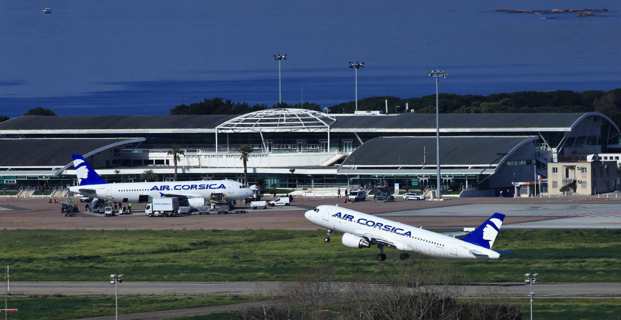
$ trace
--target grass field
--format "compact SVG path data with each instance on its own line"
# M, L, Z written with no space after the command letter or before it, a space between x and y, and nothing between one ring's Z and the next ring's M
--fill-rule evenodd
M9 307L17 308L18 312L9 316L9 319L21 320L60 319L73 319L77 318L107 315L114 315L114 299L110 296L12 296L9 301ZM251 301L252 297L229 296L221 295L187 296L160 295L156 296L123 296L119 301L119 314L197 307L232 304Z
M13 280L106 280L110 273L123 272L128 281L151 280L165 281L282 280L294 280L305 274L328 268L337 280L382 280L400 270L448 270L459 278L477 282L503 281L508 282L522 281L523 273L530 271L539 272L539 282L590 281L621 281L621 231L563 231L559 230L503 231L494 248L513 250L512 254L495 261L452 261L432 259L416 256L404 261L399 260L397 251L388 250L389 260L382 263L375 260L377 249L352 249L344 247L336 235L328 246L322 243L320 231L269 231L249 230L244 231L0 231L0 265L11 264Z

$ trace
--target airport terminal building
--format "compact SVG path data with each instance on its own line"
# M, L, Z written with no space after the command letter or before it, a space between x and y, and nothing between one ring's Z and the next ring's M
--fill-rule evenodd
M414 113L394 114L330 114L300 109L268 109L241 115L128 116L72 116L66 117L22 116L0 123L0 147L4 151L0 161L0 183L4 188L19 186L62 186L75 184L70 155L80 153L88 157L100 174L110 181L142 181L147 174L166 180L172 179L176 168L179 180L207 178L224 178L239 179L243 172L240 147L245 145L251 148L247 164L248 178L251 183L259 181L267 187L286 187L293 188L356 185L391 185L396 181L404 188L435 187L436 158L435 143L435 115ZM533 182L547 176L547 162L584 160L588 154L607 152L619 144L619 128L605 115L598 113L521 114L494 113L490 114L441 114L440 119L440 154L443 188L453 193L466 189L496 194L502 191L513 192L515 184Z

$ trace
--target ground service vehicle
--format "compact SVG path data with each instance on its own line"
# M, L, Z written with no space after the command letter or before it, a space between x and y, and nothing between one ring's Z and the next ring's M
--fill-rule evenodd
M167 197L165 198L156 198L152 199L150 203L145 206L145 214L148 216L175 216L179 215L179 200L175 197Z
M394 196L389 192L387 191L383 191L381 192L376 192L374 198L374 200L381 201L385 201L385 202L394 200Z
M112 207L108 206L107 205L104 209L104 215L107 216L114 216L115 214L115 213Z
M279 197L269 202L270 205L273 206L288 206L290 205L290 201L289 197Z
M366 200L366 192L362 190L356 190L358 191L353 191L349 192L348 196L348 200L352 202L362 201Z
M268 205L267 202L268 201L262 200L258 201L254 201L250 202L250 208L255 209L260 209L258 208L265 209L266 209Z

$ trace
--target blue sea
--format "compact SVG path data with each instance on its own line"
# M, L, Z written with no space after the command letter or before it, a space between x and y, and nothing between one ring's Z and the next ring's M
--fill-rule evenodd
M388 2L365 0L264 1L136 0L52 0L20 1L0 0L0 115L16 116L35 106L49 107L60 114L165 114L174 106L214 97L271 105L277 101L277 71L272 55L277 52L287 52L288 59L283 66L283 98L287 103L314 102L326 106L354 99L353 73L347 61L365 61L367 66L359 74L359 97L384 95L412 97L434 93L433 82L425 76L431 68L442 68L450 74L440 85L443 92L478 94L524 90L604 90L621 87L621 41L621 2L609 0L572 1L437 1L432 3L397 0ZM610 11L603 16L545 15L495 13L498 8L546 9L560 8L606 8ZM45 6L52 9L51 15L40 12Z

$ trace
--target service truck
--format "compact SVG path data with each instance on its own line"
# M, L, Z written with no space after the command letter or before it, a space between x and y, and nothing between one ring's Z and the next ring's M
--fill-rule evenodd
M157 216L175 216L179 215L179 203L178 198L174 197L163 197L161 198L153 198L145 207L145 214L150 217Z

